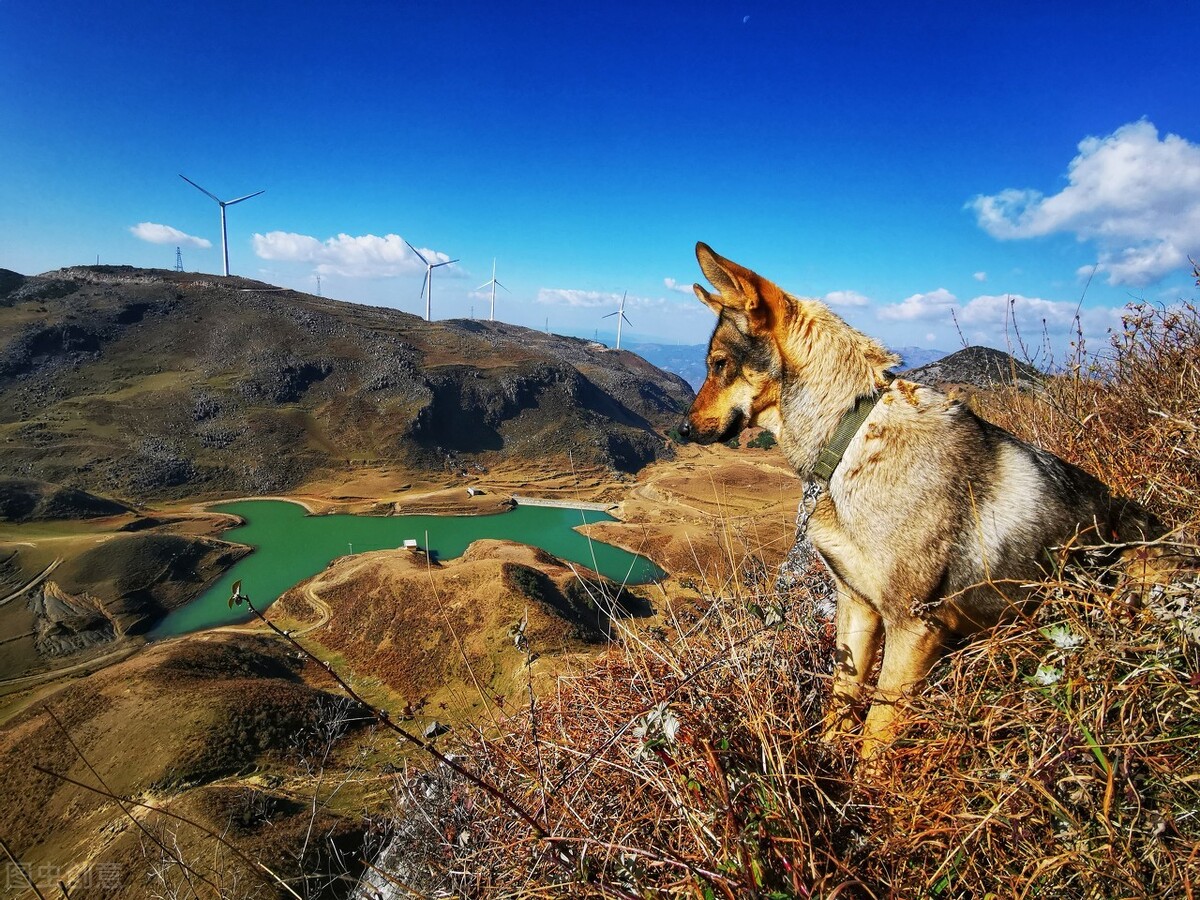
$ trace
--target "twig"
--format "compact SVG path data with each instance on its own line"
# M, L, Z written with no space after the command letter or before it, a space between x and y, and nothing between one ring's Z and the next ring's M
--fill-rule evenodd
M174 852L159 838L151 832L135 817L125 807L119 798L115 797L102 776L98 773L49 704L44 704L43 708L62 733L76 754L104 789L113 795L120 809L150 840L156 844L178 864L183 872L193 896L198 897L195 886L191 883L190 875L194 875L219 894L219 887L213 882L184 862L181 856Z
M274 888L277 884L297 900L304 900L291 887L264 864L249 858L225 838L203 825L183 815L127 797L121 797L104 788L98 788L34 763L34 770L117 802L146 809L191 826L215 840L231 852L270 887ZM276 881L274 882L267 878L264 872Z
M11 862L21 874L24 880L40 900L45 900L44 896L24 868L14 856L7 844L1 837L0 839L0 847Z

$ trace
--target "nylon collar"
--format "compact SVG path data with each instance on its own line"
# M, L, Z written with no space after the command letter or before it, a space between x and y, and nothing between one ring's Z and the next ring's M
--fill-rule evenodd
M849 444L878 402L881 393L858 397L853 407L845 413L833 435L820 451L817 462L813 470L813 478L826 486L840 463Z

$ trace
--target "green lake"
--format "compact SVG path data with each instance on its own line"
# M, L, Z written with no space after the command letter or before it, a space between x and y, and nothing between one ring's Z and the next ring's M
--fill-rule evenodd
M254 552L238 562L199 598L168 614L148 635L151 640L244 621L249 617L244 607L227 607L234 581L242 580L242 591L262 610L292 586L324 569L334 559L343 555L401 547L406 539L414 539L441 561L460 556L473 541L486 538L508 540L536 546L560 558L581 564L619 582L634 584L649 582L666 574L648 559L585 537L572 529L580 524L614 520L604 513L552 507L522 506L505 513L480 516L418 516L384 517L345 515L310 516L299 504L276 500L249 500L216 505L212 509L241 517L245 523L223 533L225 539L255 547Z

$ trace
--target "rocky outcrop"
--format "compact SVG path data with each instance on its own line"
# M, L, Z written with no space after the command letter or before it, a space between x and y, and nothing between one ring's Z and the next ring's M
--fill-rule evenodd
M61 656L97 646L112 640L116 633L115 625L105 614L100 601L86 592L75 595L64 592L54 581L47 581L31 596L30 603L35 623L35 648L44 656Z
M1020 389L1037 389L1044 379L1044 374L1032 366L1017 360L1009 354L989 347L971 346L932 363L899 373L906 379L932 385L965 385L984 389L999 386L1014 386Z

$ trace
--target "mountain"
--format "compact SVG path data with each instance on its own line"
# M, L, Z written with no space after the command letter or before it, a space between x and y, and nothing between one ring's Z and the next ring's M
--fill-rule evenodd
M703 383L706 373L707 344L681 345L646 343L633 343L626 346L656 366L681 377L696 391Z
M1035 368L1014 358L1008 353L984 346L971 346L931 363L901 372L905 378L933 385L968 385L980 388L988 388L1000 385L1015 386L1024 389L1036 388L1045 376Z
M948 355L947 351L932 349L928 349L912 346L889 348L901 358L900 368L904 370L910 370L930 364Z
M420 468L490 464L498 460L538 462L570 456L577 463L633 472L663 452L662 433L679 421L693 397L686 383L629 352L507 324L466 320L428 322L405 312L320 298L250 280L114 266L68 268L32 278L0 270L0 435L4 443L0 475L84 487L109 495L148 499L216 492L266 493L294 488L320 471L344 468L352 461Z

